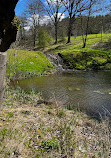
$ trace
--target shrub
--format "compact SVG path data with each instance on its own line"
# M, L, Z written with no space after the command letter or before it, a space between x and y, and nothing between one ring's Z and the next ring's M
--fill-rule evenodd
M38 45L40 48L44 48L49 45L49 44L52 40L52 38L44 29L40 29L39 33L38 34Z

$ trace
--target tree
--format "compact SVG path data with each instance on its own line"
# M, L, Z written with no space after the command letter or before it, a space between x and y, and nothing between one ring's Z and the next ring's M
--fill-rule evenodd
M64 5L68 13L69 19L68 34L68 39L67 43L70 43L71 34L72 32L72 28L73 24L76 19L76 16L80 14L80 12L82 12L87 9L87 8L89 4L89 0L65 0L61 2L64 4Z
M43 7L43 3L39 0L31 0L29 1L28 1L26 13L28 17L28 20L31 26L32 33L33 39L33 45L35 48L36 43L37 31L37 28L39 33L39 28L40 20L42 16L44 11Z
M63 15L66 9L63 8L63 5L62 0L46 0L46 5L44 5L44 8L46 11L51 20L54 25L55 29L55 45L58 41L58 24L61 19L61 18ZM63 13L60 13L61 12Z
M21 15L23 16L19 16L20 22L21 20L20 27L18 33L19 46L20 45L22 45L20 44L25 45L26 36L26 32L25 27L27 27L27 21L26 14Z
M0 3L0 53L1 51L0 56L0 105L1 107L4 92L5 86L4 82L5 80L6 64L6 58L7 54L6 52L9 47L10 47L11 43L15 41L16 40L17 26L13 20L15 16L15 14L14 10L16 5L18 1L19 0L1 0ZM17 20L16 18L15 21Z
M49 45L49 44L51 41L51 37L45 30L41 28L38 34L38 44L40 48L44 48Z
M86 19L86 23L85 30L83 28L83 17L80 12L81 25L82 35L83 43L83 47L81 48L85 48L86 46L87 37L88 33L89 27L90 16L94 14L93 13L97 12L99 9L99 6L97 11L95 4L96 5L97 3L98 5L98 0L89 0L89 5L87 10L85 11L87 12L86 15L87 15Z

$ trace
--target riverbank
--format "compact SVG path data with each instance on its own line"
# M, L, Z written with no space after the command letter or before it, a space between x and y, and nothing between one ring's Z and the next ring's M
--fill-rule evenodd
M38 51L34 51L20 50L9 49L7 53L7 57L8 61L7 66L7 77L10 78L26 78L43 75L50 73L51 73L55 70L54 69L52 65L42 52Z
M86 48L82 48L82 37L80 36L76 37L71 37L71 43L69 44L61 43L61 42L55 45L51 45L43 50L37 51L17 50L12 49L8 50L8 56L7 73L7 77L10 78L28 78L36 76L51 74L57 71L62 72L60 71L81 70L111 70L111 54L110 45L111 41L110 38L111 34L103 34L102 41L101 40L101 35L99 34L97 35L88 35L87 43Z
M47 48L46 49L44 52L47 56L50 56L50 59L55 63L62 66L63 69L83 70L110 70L111 68L111 51L110 47L111 43L111 39L110 38L111 34L103 34L102 37L102 41L101 38L101 34L91 34L93 35L88 35L87 39L87 43L86 48L82 48L83 45L82 36L75 37L71 37L71 43L69 44L65 44L59 43L56 45L51 46ZM58 62L56 62L57 59ZM56 56L56 60L55 59ZM58 59L59 57L59 61ZM61 57L61 61L60 59Z
M12 87L7 87L5 94L5 101L0 112L0 157L18 157L31 158L29 157L38 158L66 157L70 158L75 157L79 158L82 157L86 158L93 157L97 158L102 157L110 157L110 126L110 122L107 120L99 123L99 122L90 118L86 115L82 113L75 110L71 110L70 107L65 108L57 105L57 99L54 103L43 101L42 97L40 93L36 93L34 90L27 92L24 91L19 88L13 90Z

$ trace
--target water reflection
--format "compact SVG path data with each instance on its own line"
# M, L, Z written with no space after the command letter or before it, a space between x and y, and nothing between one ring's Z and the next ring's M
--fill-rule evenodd
M38 77L31 79L29 79L21 80L17 82L15 80L14 84L16 85L18 84L21 88L25 89L25 90L34 88L35 89L42 92L44 98L47 99L53 99L55 98L58 102L62 102L65 105L71 104L75 107L79 107L79 109L85 112L93 117L99 118L101 117L103 118L107 116L111 118L111 113L110 115L111 109L111 72L107 71L106 72L102 71L103 72L76 72L67 74L62 74Z

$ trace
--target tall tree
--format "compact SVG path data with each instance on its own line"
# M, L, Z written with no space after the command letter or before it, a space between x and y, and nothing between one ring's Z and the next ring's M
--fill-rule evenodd
M94 14L96 12L100 10L99 6L97 10L96 5L98 6L99 0L89 0L89 5L87 9L85 15L86 13L87 18L86 16L86 22L85 31L83 28L83 17L80 12L81 25L82 35L83 43L83 47L81 48L85 48L86 47L87 37L89 29L90 16Z
M44 7L53 24L54 24L55 30L55 45L58 41L58 24L64 14L64 13L66 9L64 9L63 5L62 0L46 0Z
M68 34L68 39L67 43L70 43L71 39L70 41L72 31L72 27L74 23L75 19L76 21L76 16L80 14L80 12L81 12L87 9L87 8L89 4L89 0L65 0L61 2L64 4L64 5L68 13L69 19Z
M10 47L11 43L15 41L16 39L17 28L13 21L15 14L14 10L16 5L18 1L19 0L1 0L0 3L0 53L1 51L0 56L0 107L2 102L4 91L5 86L4 82L5 80L6 64L6 58L7 54L6 52L9 47Z
M33 40L33 46L35 47L36 46L36 42L37 34L39 31L40 18L42 17L44 11L43 7L43 3L39 0L29 0L27 6L26 15L27 13L29 24L30 22L32 32Z
M26 29L25 29L27 26L27 21L26 14L21 15L23 16L19 16L19 18L21 22L18 34L18 37L19 45L23 44L21 45L25 45L26 41L25 43L26 37Z

